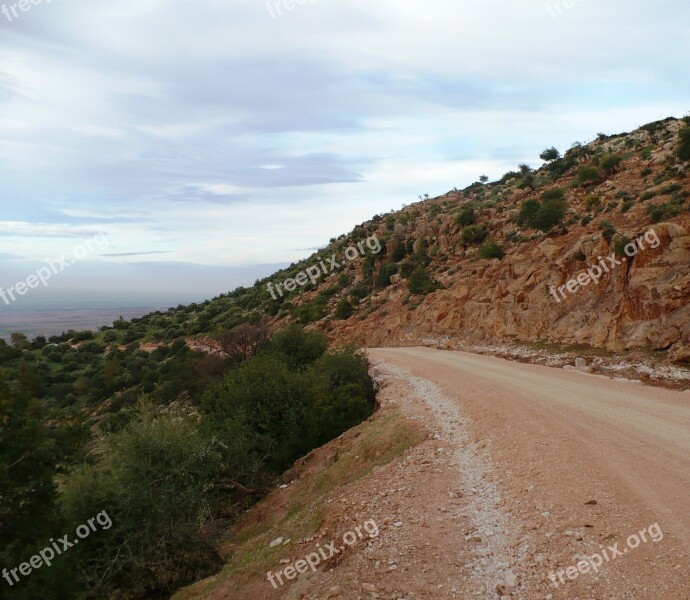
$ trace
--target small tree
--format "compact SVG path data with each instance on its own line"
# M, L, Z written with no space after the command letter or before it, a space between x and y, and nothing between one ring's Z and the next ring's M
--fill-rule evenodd
M544 150L540 155L541 159L546 162L551 162L560 159L561 156L559 151L554 147Z
M529 166L525 164L519 165L520 173L522 180L521 187L528 187L535 190L536 185L534 171Z
M479 177L479 181L483 184L486 184L489 180L488 176L484 175L483 175Z
M228 331L217 334L216 339L220 344L224 352L230 356L235 362L241 362L257 354L266 347L270 339L270 333L267 327L262 325L257 326L244 323L239 325Z

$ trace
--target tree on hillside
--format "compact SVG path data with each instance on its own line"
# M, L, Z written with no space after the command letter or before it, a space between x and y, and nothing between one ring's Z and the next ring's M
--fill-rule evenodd
M264 349L270 340L270 333L267 327L263 325L252 325L244 323L237 326L231 330L218 333L215 338L220 344L224 352L228 354L235 362L241 362L257 354Z
M522 180L521 187L528 187L534 190L536 186L534 170L526 164L519 165L521 178Z
M560 159L561 156L559 151L554 147L544 150L540 155L541 159L546 162L551 162Z

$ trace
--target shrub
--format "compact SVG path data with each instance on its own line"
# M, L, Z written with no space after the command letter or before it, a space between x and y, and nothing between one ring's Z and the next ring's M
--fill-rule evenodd
M564 192L558 188L551 190L544 195L545 199L541 203L533 199L529 199L524 202L521 208L517 221L521 224L525 224L531 228L543 231L547 231L562 221L565 215L567 207L562 197Z
M479 254L481 258L492 259L496 258L501 259L505 257L505 252L503 248L500 244L493 240L487 240L481 245L480 249Z
M538 211L532 220L531 226L542 231L548 231L562 221L565 215L567 207L565 203L562 199L550 199L542 202Z
M466 207L460 212L455 215L455 221L456 225L464 227L475 224L477 220L477 217L473 209L469 207Z
M411 294L426 295L434 291L438 288L438 284L428 272L427 270L421 267L418 267L412 272L408 281L408 287Z
M401 276L405 278L409 277L415 268L415 264L411 261L407 260L402 262L400 266L400 272Z
M576 179L581 185L588 183L596 184L600 182L601 178L599 171L595 167L583 165L577 170Z
M679 131L679 135L680 143L677 152L678 157L682 160L686 161L690 160L690 127L685 127Z
M404 259L407 253L406 244L401 240L396 243L396 244L391 255L391 261L397 263Z
M462 233L462 241L466 244L476 244L480 243L488 236L488 232L483 225L472 225L465 228Z
M389 263L384 263L381 267L375 281L375 288L382 289L388 287L391 283L391 277L397 273L397 268L395 264Z
M602 221L599 226L603 236L606 240L610 243L613 238L617 232L616 228L610 222L606 221Z
M286 362L292 369L303 370L325 353L328 345L327 339L322 333L315 331L308 331L298 325L291 325L274 335L266 349L269 353Z
M348 299L342 299L337 305L335 309L335 318L342 320L346 320L351 317L354 312L354 308Z
M588 211L600 206L601 202L600 197L594 194L591 194L586 198L585 203L586 208Z
M522 205L517 219L519 224L524 225L529 224L537 213L540 207L540 203L534 199L527 199Z
M558 177L564 174L577 165L576 159L572 157L562 158L554 161L548 164L547 168L550 174L554 177Z
M648 213L652 222L653 223L657 223L668 219L678 215L680 211L680 207L672 203L667 203L667 204L648 206Z
M611 173L615 171L618 167L622 161L622 157L620 156L608 154L603 156L600 161L600 165L607 173Z
M624 235L615 235L615 240L612 245L613 250L616 255L621 257L626 255L624 250L627 244L632 241Z
M564 198L565 194L564 190L561 188L554 188L547 191L542 195L542 200L547 201L560 200Z
M519 165L521 179L522 179L520 186L522 188L528 188L535 189L536 187L535 173L529 166L525 164Z
M625 213L629 211L631 207L635 204L633 199L625 199L621 207L621 212Z
M593 219L594 218L590 215L584 215L581 220L581 224L584 226L588 225Z
M140 404L135 420L119 432L108 436L105 441L107 452L99 454L94 466L86 465L72 471L62 486L62 506L67 519L74 527L104 510L111 523L86 543L71 549L72 557L79 560L79 575L85 579L86 597L152 597L168 595L178 587L214 572L222 563L199 527L211 517L208 489L221 467L222 459L213 441L201 434L196 420L183 414L154 415L150 407ZM245 457L234 455L238 463Z

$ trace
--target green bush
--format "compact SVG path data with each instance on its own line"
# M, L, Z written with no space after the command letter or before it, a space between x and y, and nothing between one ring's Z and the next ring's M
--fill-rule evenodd
M346 320L351 317L354 312L354 308L348 299L342 299L337 305L334 313L336 318L342 320Z
M455 215L455 223L459 226L464 227L475 224L477 221L477 217L473 209L469 207L467 207Z
M631 207L635 204L633 199L626 199L623 203L621 207L621 212L625 213L629 211Z
M616 235L612 244L612 248L617 256L621 257L626 256L624 249L631 241L630 239L623 235Z
M519 224L523 225L527 225L532 222L532 221L538 212L540 207L540 203L535 199L527 199L522 205L517 219Z
M585 202L585 206L588 211L592 210L593 208L597 208L601 203L601 198L593 193L586 198Z
M680 214L680 208L678 205L671 203L665 203L667 204L649 206L647 210L652 223L658 223L669 219Z
M267 348L267 352L286 362L292 369L303 370L319 358L326 352L328 346L327 337L318 331L308 331L301 327L292 324L274 335Z
M222 562L199 527L211 517L209 487L222 467L222 458L213 440L206 439L201 433L196 420L183 414L154 415L149 405L140 405L135 418L123 431L106 437L104 447L94 464L74 469L63 483L61 503L68 522L75 528L105 510L112 526L94 533L81 544L69 550L79 563L78 576L86 593L81 597L98 598L118 597L141 598L169 594L177 588L214 572Z
M679 135L680 143L677 152L678 157L682 160L686 161L690 160L690 127L685 127L679 131Z
M408 288L411 294L426 295L434 291L438 288L438 284L428 272L427 270L421 267L417 267L411 274L408 281Z
M544 200L541 204L539 210L532 220L532 224L533 228L543 231L548 231L553 227L559 224L563 219L565 215L567 207L564 201L560 199L554 199L550 200Z
M600 165L608 174L616 170L622 161L622 157L615 155L607 154L602 157L600 161Z
M376 288L381 289L388 287L391 283L391 277L396 274L398 269L396 265L392 263L383 263L375 280L374 284Z
M545 192L542 196L542 200L545 201L562 200L565 196L565 191L561 188L554 188Z
M599 171L595 167L583 165L577 170L576 176L576 180L582 185L589 183L595 184L601 182L601 177Z
M401 240L396 243L396 244L391 255L391 261L397 263L404 259L407 254L407 249L405 243Z
M617 231L614 225L607 221L602 221L599 226L603 236L606 240L610 243L617 232Z
M577 165L577 161L574 158L570 157L556 160L548 164L547 168L550 174L554 177L560 177L566 173L575 166Z
M492 259L496 258L501 259L505 257L505 252L503 248L500 244L493 240L487 240L481 245L480 249L479 254L481 258Z
M483 225L471 225L463 229L461 237L463 242L466 244L476 244L480 243L488 236L488 232Z
M518 219L518 223L526 225L531 228L543 231L548 231L563 220L566 212L567 206L565 202L562 198L562 190L552 190L545 195L546 199L541 202L531 199L526 200L522 205Z

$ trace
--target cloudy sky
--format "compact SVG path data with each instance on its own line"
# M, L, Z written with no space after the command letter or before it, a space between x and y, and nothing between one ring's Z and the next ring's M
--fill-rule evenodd
M93 246L56 288L213 294L271 273L278 264L291 263L375 214L414 202L419 194L437 195L475 181L483 173L495 178L524 161L537 167L539 151L552 144L564 150L577 140L588 141L599 131L615 133L690 110L690 9L686 0L571 0L569 8L557 0L307 0L194 0L35 0L26 12L12 7L15 0L0 0L0 195L0 286L8 288L47 258L70 255L101 231L108 239L107 247Z

